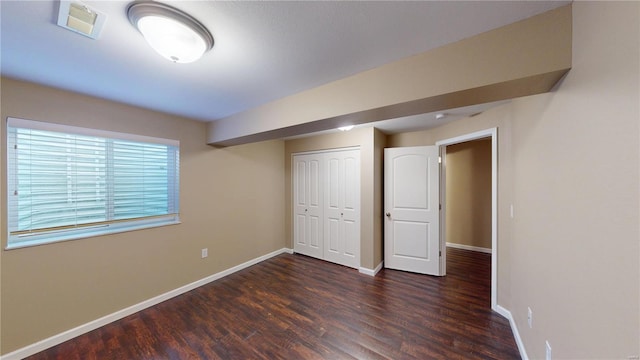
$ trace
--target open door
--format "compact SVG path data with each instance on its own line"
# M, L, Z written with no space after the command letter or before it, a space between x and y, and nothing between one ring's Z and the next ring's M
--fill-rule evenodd
M440 266L439 211L439 177L438 146L421 146L417 147L389 148L384 150L385 210L385 216L384 263L386 268L439 276L442 274Z

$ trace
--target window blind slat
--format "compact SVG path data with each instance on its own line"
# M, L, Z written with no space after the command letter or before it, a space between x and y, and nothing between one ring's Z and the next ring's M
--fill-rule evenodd
M92 130L9 118L7 131L8 163L7 181L9 196L8 220L10 236L9 243L22 241L13 235L18 233L56 231L60 227L71 228L90 223L117 221L167 215L178 215L178 166L179 150L175 141L128 135L126 140L100 136L106 134L121 134L95 130L96 135L92 135ZM152 140L151 142L131 141L130 139ZM52 131L57 129L68 130L70 132Z

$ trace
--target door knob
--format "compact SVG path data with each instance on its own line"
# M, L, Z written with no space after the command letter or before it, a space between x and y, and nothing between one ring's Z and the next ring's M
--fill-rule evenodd
M391 217L391 215L388 211L386 214L387 217Z

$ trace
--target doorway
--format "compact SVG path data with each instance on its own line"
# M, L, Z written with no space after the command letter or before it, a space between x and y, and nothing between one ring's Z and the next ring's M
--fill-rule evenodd
M446 207L446 231L446 247L455 248L491 254L491 138L485 138L446 146L444 150L446 154Z
M436 146L438 146L442 162L442 168L440 172L441 177L440 182L440 197L443 208L442 209L440 219L440 246L442 253L440 266L443 274L446 274L447 216L451 216L451 213L448 214L446 206L447 202L447 180L446 176L447 172L447 147L454 147L471 141L484 140L490 141L491 154L490 159L491 166L490 183L491 192L490 223L490 250L483 246L483 242L476 242L477 245L469 244L462 244L460 247L474 250L485 249L484 251L491 254L491 308L497 311L497 256L498 252L497 243L497 169L498 162L497 143L497 128L493 128L436 142ZM455 236L464 236L464 232ZM473 240L476 241L487 241L485 240Z

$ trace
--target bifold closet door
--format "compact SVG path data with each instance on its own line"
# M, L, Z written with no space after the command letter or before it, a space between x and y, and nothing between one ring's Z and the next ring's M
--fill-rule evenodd
M355 268L360 267L360 151L356 149L347 149L294 155L292 164L293 182L293 244L295 252Z
M295 155L293 159L293 182L294 240L294 251L298 253L318 258L323 258L323 208L322 204L323 198L323 180L321 176L322 172L323 160L322 154L306 154L304 155Z
M324 170L325 185L324 189L324 259L332 262L351 267L358 268L360 264L360 155L359 150L338 151L325 153Z

